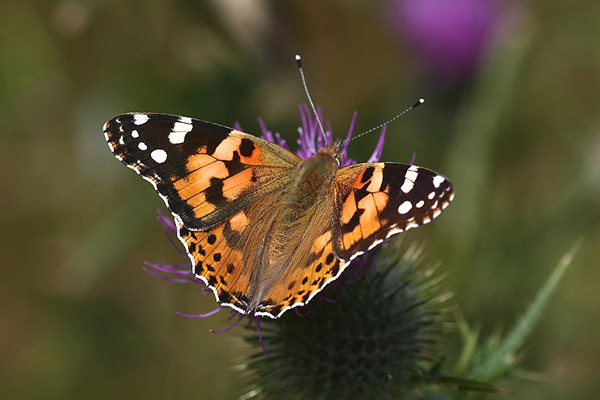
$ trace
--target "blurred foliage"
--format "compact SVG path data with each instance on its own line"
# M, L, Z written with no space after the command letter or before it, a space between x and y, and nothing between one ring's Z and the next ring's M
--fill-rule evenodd
M524 369L541 373L541 381L508 381L500 386L526 399L595 398L600 390L596 371L600 358L599 330L600 232L600 56L596 40L600 29L600 3L589 0L531 2L524 4L502 2L511 11L499 24L482 60L469 75L449 86L436 82L411 43L390 28L386 2L328 0L323 2L239 0L126 2L113 0L3 1L0 21L0 161L4 175L1 218L3 267L0 282L1 331L0 398L46 399L81 398L234 398L244 386L234 360L250 352L237 334L210 334L207 329L227 327L226 314L202 321L179 318L174 311L195 313L213 309L214 300L191 287L169 284L142 274L142 260L170 263L176 257L154 219L161 202L148 185L113 159L101 133L102 124L115 114L130 111L151 111L180 114L230 125L238 120L250 133L258 131L257 116L291 142L299 122L297 106L305 100L292 57L302 53L310 89L339 137L346 133L353 110L358 110L357 131L372 127L424 96L428 103L389 127L383 160L408 162L415 151L418 164L443 172L455 185L456 199L438 221L406 235L428 243L432 258L442 260L456 302L469 322L479 324L485 337L500 325L510 326L551 272L551 267L582 236L582 247L528 343ZM367 158L378 136L370 134L351 146L351 157L360 160Z

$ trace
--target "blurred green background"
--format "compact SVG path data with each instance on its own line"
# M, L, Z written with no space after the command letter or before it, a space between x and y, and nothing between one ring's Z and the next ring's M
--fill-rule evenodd
M184 262L166 241L155 210L164 206L151 187L112 157L101 132L103 123L115 114L136 110L179 114L230 125L237 121L250 133L260 132L255 118L261 117L293 145L299 120L297 106L306 101L292 56L302 54L310 90L339 138L346 134L353 111L358 111L357 133L379 124L423 96L428 102L389 127L383 160L408 162L416 151L418 164L445 173L455 185L456 199L438 221L408 234L409 239L426 243L431 260L440 260L456 304L471 324L480 324L483 334L510 327L559 260L580 237L584 243L526 348L525 368L541 373L539 381L507 380L500 384L521 399L593 399L600 393L600 308L599 293L600 225L600 3L595 1L494 2L484 11L472 1L463 1L421 0L424 9L414 11L405 1L330 0L317 2L238 0L191 1L41 0L3 1L0 16L0 160L3 178L0 300L0 398L31 399L87 398L232 399L245 388L244 374L236 369L242 357L252 351L242 343L240 331L212 335L207 330L228 327L226 312L205 320L185 319L174 312L201 313L215 308L213 296L202 296L199 287L165 282L142 273L143 260L166 263ZM366 160L379 135L373 133L352 143L351 157Z

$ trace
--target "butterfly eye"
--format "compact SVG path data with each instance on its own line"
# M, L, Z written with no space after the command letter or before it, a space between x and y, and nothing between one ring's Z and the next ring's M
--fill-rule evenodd
M341 156L339 154L335 154L335 156L334 157L337 163L337 166L340 167L342 163Z

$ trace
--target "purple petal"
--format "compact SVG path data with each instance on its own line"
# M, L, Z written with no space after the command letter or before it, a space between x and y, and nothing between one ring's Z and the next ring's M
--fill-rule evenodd
M378 162L379 162L381 156L383 151L385 140L385 135L387 127L385 124L382 128L381 133L375 148L371 156L368 161L369 163Z
M329 298L322 293L322 292L318 294L319 298L325 301L333 304L334 303L338 302L343 296L345 292L345 289L342 284L340 284L337 280L332 282L329 286L330 287L335 287L341 290L339 294L336 298L332 299Z
M175 225L172 220L171 217L168 217L164 214L163 214L161 210L157 210L158 217L157 218L158 220L165 229L171 233L175 235L176 235L177 230Z
M278 131L277 133L276 131L275 135L277 142L277 144L289 150L289 147L286 142L281 136Z
M272 132L268 130L264 121L262 118L257 118L262 133L261 137L266 140L267 140L271 142L275 142L274 139Z
M178 315L189 318L206 318L211 316L219 312L225 308L224 306L220 306L215 309L207 313L201 314L188 314L180 312L176 312Z
M343 143L342 150L341 148L342 164L344 166L349 165L349 163L347 163L348 157L348 146L351 139L352 135L355 125L357 117L357 113L356 110L353 114L350 126L346 137Z
M305 306L299 307L294 308L294 310L299 317L307 317L310 313L310 311L306 305Z
M157 278L171 282L176 283L196 283L196 280L190 277L182 276L184 277L178 278L172 277L159 274L147 268L143 268L143 271L148 274L156 278Z
M261 327L260 326L260 318L257 318L255 319L256 323L256 329L258 334L259 342L264 354L268 357L269 355L264 344Z
M175 234L169 231L165 231L165 235L172 246L172 247L176 249L177 252L181 255L185 257L187 257L187 253L180 248L180 244L179 246L172 238L171 235L175 235Z

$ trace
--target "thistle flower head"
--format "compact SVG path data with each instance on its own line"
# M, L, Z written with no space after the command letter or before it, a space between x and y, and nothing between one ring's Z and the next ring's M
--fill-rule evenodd
M245 367L253 372L253 384L246 398L308 399L317 398L389 399L400 398L403 391L425 378L439 357L444 328L440 321L443 311L440 305L447 296L439 294L439 279L433 277L433 268L423 268L420 248L413 246L404 251L390 246L368 261L369 265L358 284L345 286L346 294L333 307L322 300L310 305L310 318L299 318L293 314L286 314L279 321L262 321L263 340L269 351L268 357L258 352L249 359ZM327 287L323 292L331 294L335 287ZM256 341L249 337L251 343Z

